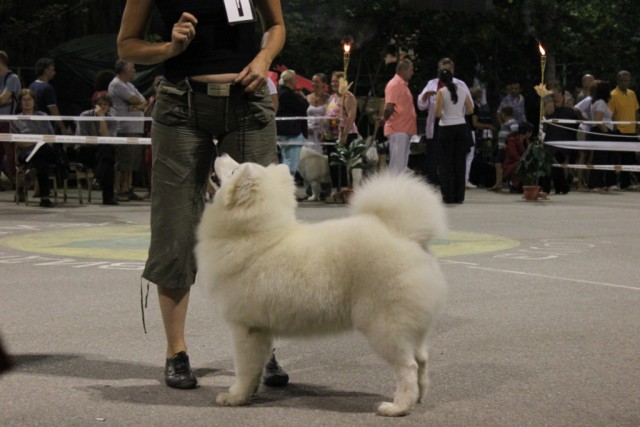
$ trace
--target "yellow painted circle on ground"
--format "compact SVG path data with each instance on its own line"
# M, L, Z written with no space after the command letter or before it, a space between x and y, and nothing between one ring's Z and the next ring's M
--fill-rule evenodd
M123 225L100 226L85 228L73 228L42 231L11 236L0 240L0 245L26 252L76 258L140 261L145 261L147 257L150 230L148 226L123 224Z
M149 226L123 224L116 225L48 230L21 234L0 239L0 245L25 252L76 258L106 259L113 260L146 261L149 242ZM448 257L496 252L510 249L519 245L518 241L495 235L489 234L459 231L453 231L444 239L435 239L430 246L434 253L440 257Z
M451 231L446 239L436 239L430 243L430 247L438 257L448 257L479 254L503 251L516 247L520 245L518 241L495 235L482 233L458 231Z

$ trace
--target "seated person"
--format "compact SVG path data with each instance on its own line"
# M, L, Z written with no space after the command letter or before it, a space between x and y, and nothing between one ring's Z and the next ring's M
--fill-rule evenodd
M95 156L95 176L100 182L102 190L103 205L118 205L114 193L115 165L115 146L110 144L98 144ZM99 121L79 121L76 130L76 135L93 136L99 136L103 137L116 136L117 129L117 125L116 121L97 120ZM82 112L80 117L105 117L110 116L109 111L112 106L112 101L111 96L107 93L100 93L96 98L95 108Z
M521 158L527 147L532 134L533 128L531 124L527 122L523 122L518 125L518 129L517 133L511 135L507 138L505 152L505 158L503 164L503 170L504 178L509 180L509 187L511 192L522 192L522 183L516 176L515 171L516 171Z
M40 194L40 207L55 207L49 198L50 193L49 174L49 164L55 164L56 160L55 152L51 146L47 144L40 146L34 155L29 160L29 157L36 147L36 143L30 142L17 142L16 146L17 164L26 166L25 180L31 178L35 168ZM20 120L16 120L11 123L11 133L22 134L36 134L38 135L55 134L51 121ZM19 93L18 98L18 102L21 107L21 113L17 116L43 115L47 114L35 110L35 96L31 89L22 89ZM26 186L27 182L22 184Z

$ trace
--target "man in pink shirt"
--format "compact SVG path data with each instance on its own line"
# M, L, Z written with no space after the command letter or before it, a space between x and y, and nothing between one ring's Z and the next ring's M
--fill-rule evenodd
M410 138L417 133L416 114L413 97L407 85L414 72L412 62L408 59L404 59L398 62L395 75L387 84L385 90L385 105L383 115L385 121L384 130L384 135L388 137L390 154L389 171L395 174L403 174L407 168L410 151Z

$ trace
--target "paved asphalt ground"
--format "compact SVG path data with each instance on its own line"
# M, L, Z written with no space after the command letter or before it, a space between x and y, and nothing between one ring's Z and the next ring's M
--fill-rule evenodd
M0 378L0 426L50 426L441 426L640 426L640 192L593 194L575 192L540 203L526 203L517 196L470 189L465 204L447 208L452 231L448 239L433 242L450 286L449 303L432 336L430 371L432 386L425 400L410 416L394 420L374 416L376 404L393 396L393 374L356 333L301 341L282 340L277 345L277 356L292 378L287 389L263 389L249 407L225 408L215 405L215 395L233 382L233 368L229 337L206 289L194 288L188 322L189 352L201 386L191 391L175 391L163 385L164 338L153 285L146 311L148 334L143 334L140 313L140 274L148 238L148 202L132 202L109 208L96 203L79 205L74 193L68 202L52 209L13 204L11 192L0 193L0 334L15 360L17 368ZM297 211L305 222L345 216L345 206L303 203Z

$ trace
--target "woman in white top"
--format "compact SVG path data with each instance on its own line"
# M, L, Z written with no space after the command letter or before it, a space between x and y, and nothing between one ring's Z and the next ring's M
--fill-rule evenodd
M309 104L307 111L308 121L308 138L311 143L306 146L318 152L322 153L322 145L318 143L323 141L330 130L326 121L320 118L326 116L329 97L327 90L327 76L322 73L317 73L312 76L313 91L306 97Z
M591 95L592 101L590 109L592 120L602 122L591 128L590 140L599 141L616 141L615 135L616 131L612 122L612 113L608 106L610 98L611 86L607 81L597 81L592 86ZM614 171L592 170L589 173L588 185L591 190L596 191L609 191L615 189L617 179ZM615 165L620 164L619 153L612 151L594 150L593 157L593 164L608 165Z
M463 203L465 195L465 185L466 157L471 145L469 128L464 116L473 113L473 103L469 96L454 82L452 73L447 68L439 71L439 80L444 86L437 91L435 110L436 116L439 120L439 126L437 139L440 150L439 163L439 171L442 197L445 203Z

